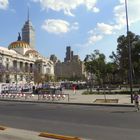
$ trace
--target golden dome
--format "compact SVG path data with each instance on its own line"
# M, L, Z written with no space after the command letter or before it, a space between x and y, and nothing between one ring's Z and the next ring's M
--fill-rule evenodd
M14 42L11 43L8 47L9 49L18 48L29 48L30 47L29 44L21 40L20 32L19 34L18 32L19 36L18 34L18 40Z
M9 49L18 48L29 48L30 47L29 44L23 41L15 41L17 42L12 42L8 47Z

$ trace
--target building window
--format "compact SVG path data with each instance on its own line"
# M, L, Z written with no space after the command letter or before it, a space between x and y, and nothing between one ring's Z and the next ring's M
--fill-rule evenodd
M49 74L50 74L50 69L48 68L46 68L46 73Z
M38 64L38 72L41 73L41 66L42 65Z
M6 64L6 70L10 69L9 68L9 64Z
M1 80L3 80L3 76L4 75L0 74L0 82L4 82Z
M20 62L20 70L23 71L23 62Z
M14 60L13 62L13 66L16 70L17 66L17 61Z
M25 63L25 72L28 72L28 63Z
M9 78L10 80L10 76L8 75L6 75L6 83L9 83L10 82Z
M14 76L15 81L17 81L17 75Z
M20 76L20 81L23 81L23 75Z

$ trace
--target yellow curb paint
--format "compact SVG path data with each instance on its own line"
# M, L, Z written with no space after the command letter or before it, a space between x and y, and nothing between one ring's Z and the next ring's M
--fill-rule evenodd
M43 132L39 134L39 136L44 137L57 139L62 140L82 140L80 138L76 137L68 136L56 134L44 132Z
M0 125L0 130L5 130L6 128L7 127L1 126Z

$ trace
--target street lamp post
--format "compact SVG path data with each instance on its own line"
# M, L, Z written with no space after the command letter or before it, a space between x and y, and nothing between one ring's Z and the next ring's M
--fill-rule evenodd
M131 46L130 42L129 29L128 16L127 4L127 0L125 0L125 6L126 20L127 32L128 44L129 58L129 83L130 89L131 99L131 103L133 103L133 90L132 86L133 82L132 71L132 65L131 52Z

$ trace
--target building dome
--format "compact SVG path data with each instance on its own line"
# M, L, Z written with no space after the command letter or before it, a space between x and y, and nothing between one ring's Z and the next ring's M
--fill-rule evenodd
M18 40L16 41L11 43L8 47L9 49L20 48L29 48L30 47L29 44L23 41L21 41L21 37L19 33Z
M26 51L25 55L33 54L34 55L38 55L39 53L35 50L31 49L31 50Z
M18 48L29 48L29 44L25 43L27 42L21 41L15 41L17 42L12 42L8 47L9 49Z

